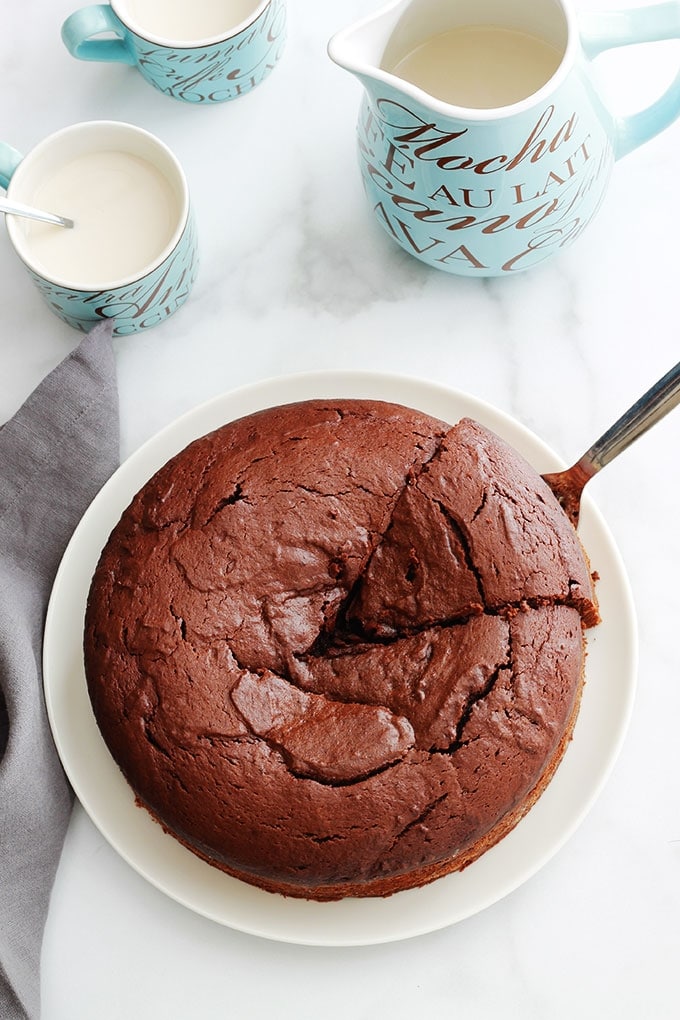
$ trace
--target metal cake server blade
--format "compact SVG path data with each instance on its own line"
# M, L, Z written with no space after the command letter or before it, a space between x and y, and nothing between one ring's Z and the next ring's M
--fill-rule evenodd
M579 519L582 492L588 481L599 471L672 410L680 401L680 362L653 386L602 435L575 464L563 471L542 475L576 528Z

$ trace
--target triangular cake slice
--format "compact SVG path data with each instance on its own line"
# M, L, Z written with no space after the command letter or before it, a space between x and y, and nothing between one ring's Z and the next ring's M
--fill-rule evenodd
M588 562L576 533L550 488L516 450L474 420L463 419L447 433L437 452L403 492L381 545L376 549L347 610L348 622L367 634L382 635L417 627L469 616L483 609L506 612L523 604L538 605L559 603L577 608L588 627L600 620Z

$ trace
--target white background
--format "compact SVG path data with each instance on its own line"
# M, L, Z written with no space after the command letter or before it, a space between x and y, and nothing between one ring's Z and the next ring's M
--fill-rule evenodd
M78 120L108 118L134 122L158 134L175 151L187 172L197 216L203 266L190 301L173 319L145 335L116 341L124 458L166 423L208 397L249 382L308 369L384 369L450 385L491 402L536 432L567 461L575 459L640 394L678 360L680 122L617 164L605 204L579 243L542 268L502 281L460 279L427 268L398 249L371 218L362 193L353 139L361 86L325 56L329 36L379 6L367 0L289 0L289 42L280 65L260 89L234 103L204 109L182 104L153 91L130 67L75 62L60 43L60 25L73 8L63 0L26 0L4 16L0 42L0 138L26 152L45 135ZM677 454L680 412L675 412L592 482L590 491L609 523L629 573L640 623L639 691L627 740L607 787L578 831L541 872L505 899L456 926L408 941L364 948L332 949L277 944L221 927L176 904L139 877L104 841L77 805L54 890L43 950L43 1015L46 1020L223 1017L272 1018L409 1018L415 1015L549 1020L678 1016L677 962L680 951L680 685L677 645L680 487ZM54 317L40 301L4 237L0 242L0 421L10 416L40 379L74 347L80 336ZM678 45L668 42L618 53L599 62L598 78L622 112L641 106L664 88L680 65ZM617 5L579 0L578 10Z

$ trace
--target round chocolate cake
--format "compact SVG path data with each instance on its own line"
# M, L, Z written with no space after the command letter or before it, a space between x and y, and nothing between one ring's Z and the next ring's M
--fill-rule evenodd
M599 621L591 577L578 537L547 485L512 448L469 418L452 426L402 406L365 400L309 401L272 408L235 421L192 443L163 467L136 496L109 538L92 581L85 622L85 666L91 701L104 740L140 802L175 837L214 866L267 890L316 899L388 894L425 883L468 864L510 831L546 787L571 737L583 683L584 629Z

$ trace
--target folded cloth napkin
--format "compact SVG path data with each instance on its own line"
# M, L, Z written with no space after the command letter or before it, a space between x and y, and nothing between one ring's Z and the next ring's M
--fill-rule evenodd
M45 612L56 570L69 538L86 507L119 462L118 401L111 341L111 322L98 325L40 385L12 419L0 429L0 1017L4 1020L38 1017L40 1005L40 951L49 898L71 810L72 796L52 742L43 699L41 657Z

